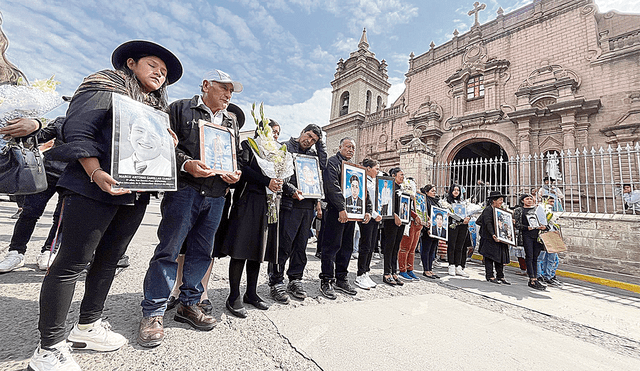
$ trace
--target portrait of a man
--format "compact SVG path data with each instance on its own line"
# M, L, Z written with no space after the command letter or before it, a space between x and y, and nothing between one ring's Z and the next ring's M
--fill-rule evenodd
M360 190L361 186L359 177L354 174L349 179L350 195L345 198L346 208L347 213L353 213L358 214L362 213L363 207L363 200L360 196Z
M168 177L172 175L172 168L171 161L163 156L163 153L170 149L171 144L167 140L168 133L165 128L155 123L147 116L132 116L127 135L128 141L133 149L133 153L130 156L120 159L118 170L120 174L145 175L154 176L164 176Z
M442 213L438 213L436 214L435 215L435 220L432 226L432 235L445 238L447 233L446 226L444 226L444 217Z

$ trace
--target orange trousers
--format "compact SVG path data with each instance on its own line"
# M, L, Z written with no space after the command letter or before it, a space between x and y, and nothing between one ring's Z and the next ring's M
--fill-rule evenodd
M422 225L411 222L408 236L404 235L401 241L398 253L398 263L400 272L412 271L414 263L415 257L415 249L420 236Z

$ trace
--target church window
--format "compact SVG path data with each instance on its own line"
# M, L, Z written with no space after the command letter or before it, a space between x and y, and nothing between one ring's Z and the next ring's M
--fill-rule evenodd
M366 94L366 113L369 113L371 110L371 103L372 95L371 91L368 90Z
M383 105L382 98L383 97L379 96L377 98L377 107L376 112L381 111L383 109Z
M484 86L483 75L479 75L469 78L467 85L467 100L483 97L484 95Z
M344 92L341 97L340 102L340 108L339 115L342 116L347 114L348 113L349 105L349 92Z

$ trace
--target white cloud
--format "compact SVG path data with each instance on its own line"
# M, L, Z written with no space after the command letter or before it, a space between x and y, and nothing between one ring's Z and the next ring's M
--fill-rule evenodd
M303 128L312 123L322 126L329 124L331 101L331 88L324 88L314 92L311 98L303 102L289 105L271 105L265 104L264 108L265 116L273 119L281 124L281 135L279 140L282 141L290 137L297 137ZM255 125L251 116L251 104L246 102L239 104L245 113L247 120L243 130L251 130L255 129Z
M389 90L388 102L387 107L389 107L401 96L405 89L404 78L390 78L389 81L392 84Z
M338 33L334 42L331 46L340 54L347 54L353 51L357 50L357 46L359 41L354 38L350 37L344 37L343 33ZM359 31L362 32L362 30Z
M221 23L226 25L233 30L240 44L241 45L249 47L256 51L261 49L261 44L251 31L244 19L234 14L228 9L221 7L214 7L217 14L217 20Z
M620 12L633 13L640 13L640 0L595 0L596 5L597 5L600 12L607 12L611 10L615 10Z

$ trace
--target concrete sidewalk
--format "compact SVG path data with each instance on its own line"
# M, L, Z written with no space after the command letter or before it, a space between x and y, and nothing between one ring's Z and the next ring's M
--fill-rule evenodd
M379 286L369 291L360 291L353 297L339 294L336 301L326 300L319 292L320 261L314 257L315 244L310 244L307 251L309 261L303 279L309 298L286 305L276 304L269 298L265 263L261 270L258 293L273 306L266 312L249 308L249 317L243 320L230 316L223 306L228 293L228 259L215 260L208 292L219 325L210 332L199 332L173 320L174 310L165 314L166 339L162 345L153 349L142 348L135 343L139 321L143 278L157 241L156 232L160 217L158 200L154 200L128 250L131 265L115 278L103 313L115 330L129 339L129 344L112 353L74 352L73 356L84 370L275 370L368 370L417 368L431 370L529 370L533 368L549 370L640 370L640 293L563 277L564 286L543 292L527 288L525 277L517 276L515 268L507 267L505 271L511 286L490 284L484 280L483 267L475 262L468 263L470 278L448 277L444 266L435 270L443 279L407 283L402 287ZM38 271L35 262L50 225L54 204L53 200L40 220L27 250L25 266L11 273L0 275L0 332L0 370L23 370L38 343L38 297L44 272ZM0 201L0 251L8 246L15 221L8 218L16 211L15 204ZM85 282L79 280L67 323L68 330L77 319ZM382 261L373 260L371 273L373 280L381 283ZM352 260L349 278L353 281L355 264ZM417 256L416 269L420 268Z

